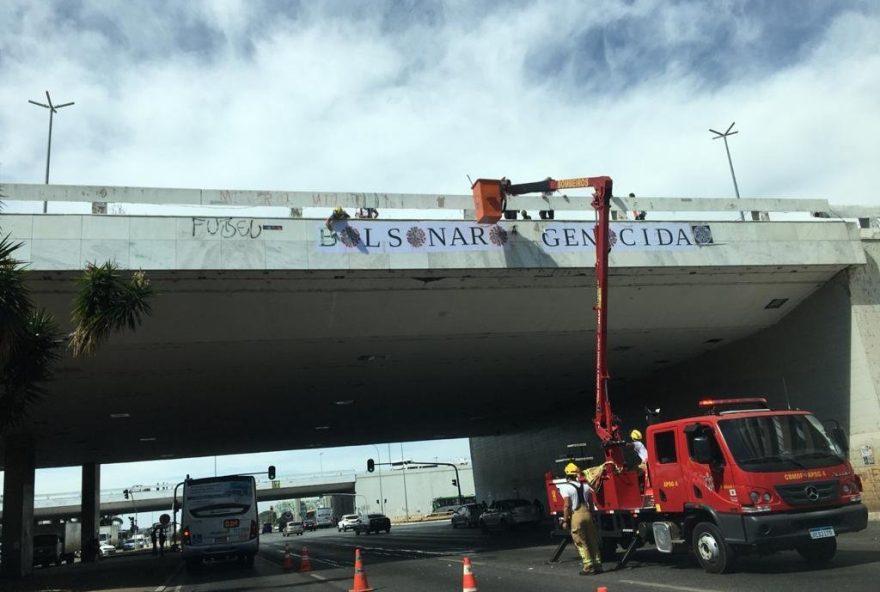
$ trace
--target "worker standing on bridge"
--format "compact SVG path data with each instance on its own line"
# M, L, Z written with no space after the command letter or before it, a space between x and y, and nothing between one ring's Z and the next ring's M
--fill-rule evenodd
M600 548L597 530L592 518L590 509L590 502L593 490L588 484L579 482L580 469L575 463L568 463L564 468L566 483L560 484L558 488L564 497L564 506L562 528L566 529L570 527L572 539L577 548L583 563L583 568L579 575L590 575L602 573Z

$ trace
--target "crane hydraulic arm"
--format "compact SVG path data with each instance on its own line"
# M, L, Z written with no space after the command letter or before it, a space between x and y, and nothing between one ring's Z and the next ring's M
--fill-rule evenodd
M596 251L596 262L595 267L597 294L594 309L596 313L596 380L594 428L605 450L606 460L613 460L618 467L623 463L622 439L612 411L608 394L607 343L607 315L608 261L610 246L609 220L613 181L609 176L599 176L557 180L549 178L542 181L518 184L514 184L505 178L498 180L478 179L472 187L478 223L494 223L500 220L508 196L530 193L550 193L563 189L592 187L594 191L592 206L597 216L594 232Z

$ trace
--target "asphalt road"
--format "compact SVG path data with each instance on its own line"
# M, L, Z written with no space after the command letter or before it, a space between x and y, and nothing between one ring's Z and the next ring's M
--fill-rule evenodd
M867 531L840 537L838 556L829 566L807 565L794 551L742 559L736 572L724 575L705 574L690 557L664 555L650 549L639 550L627 568L595 576L578 576L579 561L572 545L567 548L558 564L546 565L556 545L544 529L486 536L475 530L452 529L447 523L393 526L390 534L359 535L325 530L285 539L280 534L262 535L260 554L253 568L245 568L233 563L209 564L191 573L184 570L177 555L155 558L148 555L114 557L92 565L77 565L37 570L34 576L19 584L3 583L3 591L70 590L169 592L191 592L299 589L317 592L348 591L352 586L355 548L360 546L369 585L379 591L462 590L462 558L468 556L473 561L473 570L482 592L500 591L504 592L594 590L599 586L607 586L609 592L649 592L653 591L720 592L739 590L784 592L821 591L839 592L877 590L880 577L880 523L871 523ZM313 570L307 573L284 573L282 565L285 544L289 544L297 567L304 546L308 547Z

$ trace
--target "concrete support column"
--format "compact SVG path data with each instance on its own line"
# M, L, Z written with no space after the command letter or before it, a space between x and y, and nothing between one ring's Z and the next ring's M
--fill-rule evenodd
M31 574L33 568L34 481L35 479L35 452L33 440L29 437L18 437L14 436L5 438L4 480L2 544L2 564L0 568L4 577L15 579Z
M100 508L100 465L96 463L87 463L82 466L81 528L82 562L93 562L96 558L94 542L99 538Z
M880 329L880 245L880 241L863 239L862 244L866 255L867 265L849 270L849 287L852 303L852 323L850 399L849 433L850 437L850 459L863 484L863 501L873 516L880 515Z

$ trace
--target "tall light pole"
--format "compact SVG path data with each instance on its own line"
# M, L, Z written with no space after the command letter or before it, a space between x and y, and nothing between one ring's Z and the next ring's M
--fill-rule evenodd
M717 134L711 139L717 139L721 138L724 140L724 144L734 185L735 193L738 200L740 196L730 153L727 140L727 137L738 133L738 131L731 131L736 122L733 122L724 133L720 132L710 128L709 131L714 134ZM745 221L744 213L741 211L739 212L741 221Z
M401 461L402 465L401 469L402 471L404 491L405 505L405 515L407 520L409 520L408 500L406 480L406 465L404 462L404 455L403 444L401 441L400 445Z
M374 444L372 446L376 449L377 455L377 461L379 462L378 475L379 478L380 508L381 513L384 514L384 498L382 480L381 457L378 446Z
M53 121L53 117L57 110L65 107L74 105L74 102L65 103L60 105L53 105L48 91L45 91L48 104L45 104L28 99L28 103L48 109L50 114L47 150L45 180L45 184L49 183L50 160L51 152L51 145ZM43 207L43 213L47 213L47 202L44 202Z

